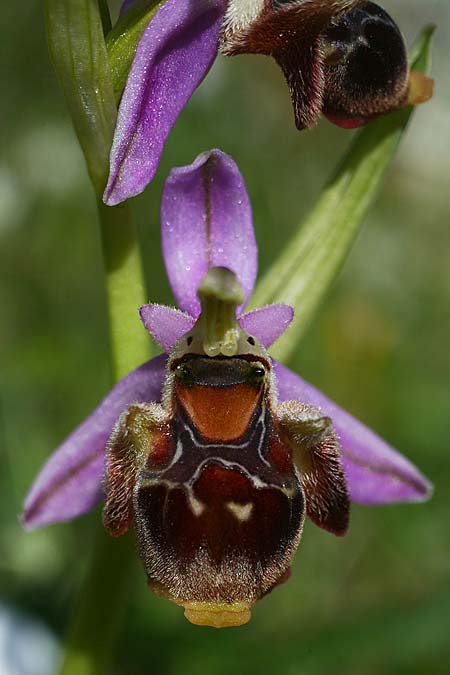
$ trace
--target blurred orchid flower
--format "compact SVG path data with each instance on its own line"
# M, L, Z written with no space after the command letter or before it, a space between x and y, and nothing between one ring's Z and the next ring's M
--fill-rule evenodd
M257 53L273 56L283 71L291 94L297 127L301 129L313 126L322 112L334 123L347 128L359 126L380 115L406 105L424 102L432 95L432 81L418 73L410 72L405 42L397 26L388 14L375 3L357 0L167 0L160 7L142 34L121 100L117 125L110 157L110 174L104 194L104 202L111 206L142 192L155 175L166 140L177 118L210 69L219 51L226 55ZM127 0L122 9L124 13L135 2Z
M239 325L267 348L285 331L293 318L293 309L286 305L272 305L244 313L244 307L253 290L257 269L257 251L248 196L243 179L233 160L221 151L215 150L199 156L192 165L172 170L164 189L161 208L161 229L164 260L169 280L180 310L155 304L144 305L139 312L145 326L166 352L170 352L177 341L193 327L200 313L200 303L196 292L209 267L226 267L234 272L243 288L245 299L238 309ZM132 402L161 401L167 356L161 355L142 365L119 382L92 413L63 443L49 459L36 479L26 499L23 522L30 529L77 517L93 508L104 496L102 484L105 468L105 449L116 420ZM421 501L429 497L431 484L412 464L361 423L328 399L325 395L280 364L274 363L280 402L295 399L320 409L331 418L342 445L342 459L351 500L365 504L384 504L396 502Z

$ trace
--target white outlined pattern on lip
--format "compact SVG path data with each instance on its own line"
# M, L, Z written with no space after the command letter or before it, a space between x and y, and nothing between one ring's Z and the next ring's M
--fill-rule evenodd
M244 451L252 447L257 439L255 450L260 461L270 469L273 465L263 456L263 450L267 436L266 418L268 413L263 396L261 402L260 414L255 424L254 432L241 443L236 444L224 443L202 443L187 422L183 421L182 427L178 434L175 452L170 464L166 467L158 471L152 472L148 476L146 469L138 481L135 490L163 485L170 491L177 488L186 490L186 496L192 513L198 517L203 514L206 507L194 493L194 486L204 470L213 463L231 470L237 470L248 479L254 488L259 489L266 488L280 490L287 498L293 498L296 488L273 484L252 473L247 467L235 460L226 459L219 454L220 450L239 450ZM164 477L178 462L182 461L183 453L183 441L180 437L182 433L187 433L192 444L199 449L205 451L209 449L217 450L218 454L210 454L202 459L188 480L179 482ZM298 482L297 470L293 466L293 474Z

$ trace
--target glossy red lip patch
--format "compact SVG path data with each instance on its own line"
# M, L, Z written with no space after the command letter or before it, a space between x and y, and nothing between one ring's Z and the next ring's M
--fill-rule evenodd
M250 385L242 384L221 388L204 386L184 387L177 383L176 392L179 403L183 406L192 423L204 437L216 441L230 441L238 438L244 434L255 412L261 392Z

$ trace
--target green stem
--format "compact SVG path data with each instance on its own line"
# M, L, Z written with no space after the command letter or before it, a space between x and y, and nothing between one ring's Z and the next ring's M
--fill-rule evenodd
M97 0L45 0L45 12L49 53L60 82L80 145L85 157L90 178L98 197L102 194L105 186L109 168L109 155L116 122L117 112L113 87L104 38L102 21Z
M134 548L128 535L117 540L109 537L99 522L94 532L94 542L92 556L86 578L80 593L68 636L65 657L60 675L105 675L112 672L111 664L121 616L127 605L127 598L135 564ZM150 344L139 320L137 309L145 300L143 278L137 236L130 219L128 206L109 208L99 202L99 215L105 271L110 330L111 375L113 383L150 357Z
M94 532L94 542L88 571L77 601L66 643L66 651L60 675L108 675L114 670L111 666L114 653L114 648L122 616L126 608L130 584L133 575L134 559L132 543L128 535L117 540L111 538L99 523Z
M110 331L110 359L111 385L150 357L150 342L139 320L138 308L146 301L138 238L130 217L129 205L107 208L101 201L109 169L109 157L117 115L113 86L104 35L110 32L111 26L107 0L45 0L47 33L50 53L64 93L97 198L103 256ZM86 579L79 596L68 636L66 653L61 673L65 675L102 675L110 672L114 643L121 613L126 605L127 590L134 558L128 536L117 541L110 538L99 523L94 534L91 559ZM154 5L154 0L141 0L139 5Z
M111 367L113 382L117 381L149 358L150 341L141 323L138 312L139 307L147 301L145 292L142 265L137 234L130 216L130 209L127 203L113 207L107 207L99 200L98 207L105 272L110 331Z

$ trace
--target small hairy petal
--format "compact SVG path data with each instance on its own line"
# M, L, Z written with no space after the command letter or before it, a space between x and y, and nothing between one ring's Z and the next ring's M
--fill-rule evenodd
M245 305L253 290L257 269L257 248L253 227L251 208L244 181L234 160L219 149L199 155L192 165L173 169L165 183L161 205L161 230L163 253L167 274L175 297L180 308L195 317L199 315L200 305L197 295L198 286L210 267L219 266L227 267L237 275L245 294Z
M246 332L255 337L265 348L269 348L284 332L289 326L293 319L294 311L291 306L282 304L273 304L253 310L239 317L239 323Z
M166 353L170 351L178 340L193 327L195 323L195 319L188 314L179 310L166 306L155 304L148 304L140 307L140 317L145 327L151 334L154 339L159 343Z
M140 193L152 179L157 169L166 139L180 113L209 70L217 54L220 27L223 19L224 8L222 0L168 0L160 8L148 25L139 42L120 105L117 124L110 159L110 174L104 196L105 204L114 205Z
M399 502L423 501L431 496L432 485L415 466L364 425L342 409L314 387L280 364L275 364L275 370L277 378L280 401L295 399L319 409L330 417L341 443L343 463L351 499L356 502L371 505Z
M24 505L23 523L26 528L30 529L70 519L87 512L97 504L103 496L102 483L104 471L106 444L116 421L125 408L134 402L147 402L160 400L166 360L164 356L159 356L144 364L121 380L111 391L94 411L62 444L49 458L36 479L29 492Z

